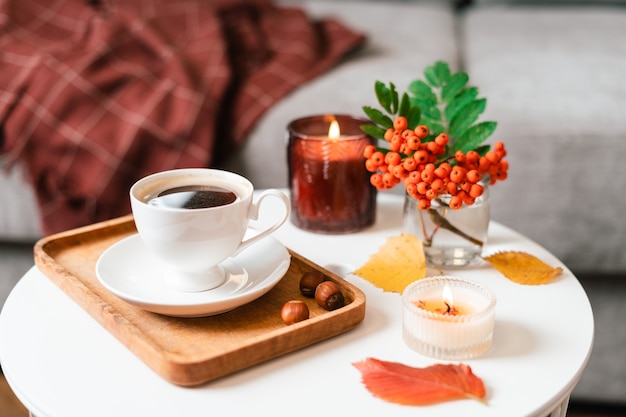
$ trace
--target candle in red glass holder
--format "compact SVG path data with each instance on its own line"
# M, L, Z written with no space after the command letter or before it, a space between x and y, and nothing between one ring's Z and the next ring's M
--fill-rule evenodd
M289 180L292 205L291 222L301 229L323 233L344 233L355 232L373 224L375 217L376 191L369 181L369 173L365 168L363 153L365 146L375 143L373 139L362 132L360 126L368 121L344 115L322 115L306 117L292 121L288 126L289 141L288 146Z

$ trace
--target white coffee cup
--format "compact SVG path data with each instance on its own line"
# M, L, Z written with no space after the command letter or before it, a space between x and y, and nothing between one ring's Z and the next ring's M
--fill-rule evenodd
M192 168L159 172L140 179L130 188L130 200L135 223L141 239L149 252L170 268L166 280L167 284L177 290L191 292L209 290L223 284L226 275L220 265L227 258L235 256L244 249L266 237L283 224L290 215L290 202L286 194L274 189L265 190L253 203L253 185L249 180L235 173L214 169ZM183 208L169 203L163 198L155 200L159 195L177 188L190 187L217 187L234 193L234 201L223 205L201 208ZM279 219L266 229L244 241L250 220L257 220L262 201L269 195L283 201L285 211ZM184 200L181 194L174 193L166 198L172 200Z

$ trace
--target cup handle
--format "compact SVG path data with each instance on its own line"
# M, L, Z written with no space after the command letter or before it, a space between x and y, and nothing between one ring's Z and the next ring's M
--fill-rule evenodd
M262 192L255 203L254 201L250 206L248 213L248 218L251 220L258 220L259 213L259 209L263 200L269 196L277 198L283 203L285 210L284 216L267 229L252 237L242 242L232 256L237 254L251 245L266 237L285 223L285 222L289 217L291 209L291 206L289 198L285 193L275 189L269 189Z

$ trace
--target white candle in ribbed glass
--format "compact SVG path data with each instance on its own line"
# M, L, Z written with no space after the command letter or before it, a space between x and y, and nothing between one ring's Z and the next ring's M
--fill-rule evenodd
M474 282L451 276L437 276L416 281L408 286L403 293L403 337L406 344L419 353L439 359L456 360L476 357L487 351L492 343L495 320L495 312L496 296L491 290ZM451 295L445 295L447 289Z

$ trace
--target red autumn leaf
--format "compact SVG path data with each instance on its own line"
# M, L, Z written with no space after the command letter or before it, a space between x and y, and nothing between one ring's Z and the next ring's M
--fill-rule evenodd
M462 364L437 364L424 368L414 368L399 363L383 361L372 358L367 359L353 364L361 373L363 383L374 396L390 402L406 405L428 405L446 401L461 399L471 399L484 400L486 393L482 380L476 376L468 365Z

